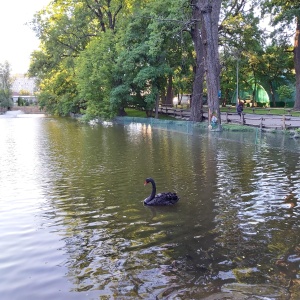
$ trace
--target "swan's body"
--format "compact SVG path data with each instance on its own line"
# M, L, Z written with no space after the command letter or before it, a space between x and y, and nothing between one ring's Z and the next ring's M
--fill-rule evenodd
M179 199L176 193L167 192L165 193L160 193L156 195L156 186L155 181L151 178L147 178L145 181L144 185L151 183L152 185L152 191L151 195L144 200L144 204L148 206L165 206L174 205Z

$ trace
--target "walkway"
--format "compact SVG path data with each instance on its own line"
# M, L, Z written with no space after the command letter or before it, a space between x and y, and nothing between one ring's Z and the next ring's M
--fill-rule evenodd
M294 117L289 114L285 115L259 114L252 113L243 114L240 116L234 112L221 112L221 120L223 124L226 123L239 124L249 126L258 127L262 129L285 129L300 128L300 117ZM159 113L166 114L172 116L176 118L188 120L190 117L190 109L182 109L166 107L163 106L159 108ZM204 110L202 114L204 119L208 120L208 112Z
M43 110L42 110L37 106L14 106L9 110L14 111L19 111L17 110L21 111L26 114L42 114L44 113Z

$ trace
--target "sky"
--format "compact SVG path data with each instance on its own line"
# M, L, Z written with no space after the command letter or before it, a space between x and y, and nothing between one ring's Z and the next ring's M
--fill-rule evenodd
M30 55L33 51L38 49L39 41L35 36L35 34L26 23L32 21L34 13L45 7L51 0L13 0L5 1L1 0L0 7L0 63L7 61L11 64L11 75L19 73L24 74L28 71L30 60Z

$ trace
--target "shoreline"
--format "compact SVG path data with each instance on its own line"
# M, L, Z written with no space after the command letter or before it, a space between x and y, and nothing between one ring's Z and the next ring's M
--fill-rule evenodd
M170 120L142 117L118 116L111 119L110 121L115 122L119 124L138 123L142 123L152 125L163 125L161 126L173 125L192 128L191 127L206 129L209 132L220 132L224 131L241 132L252 132L259 131L267 133L276 133L287 134L291 135L296 138L300 137L300 126L297 128L287 128L283 129L278 126L273 128L261 128L258 126L244 125L236 123L221 123L222 129L221 131L208 128L208 123L207 119L202 122L195 122L187 120L180 120L178 119ZM99 118L94 119L86 122L95 125L96 122L100 124L107 121L103 119ZM77 114L70 114L71 117L80 120L83 115ZM299 119L299 125L300 123L300 117Z

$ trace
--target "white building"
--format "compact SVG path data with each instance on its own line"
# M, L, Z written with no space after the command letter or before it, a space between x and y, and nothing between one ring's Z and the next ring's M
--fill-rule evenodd
M29 92L31 96L32 95L33 95L36 90L35 79L36 78L31 78L27 77L23 74L17 74L13 76L14 79L12 85L12 91L14 95L19 94L19 93L21 90L25 90Z
M34 93L36 90L35 78L30 78L26 76L23 74L15 74L17 75L13 75L12 92L12 99L15 104L15 106L18 101L19 97L21 97L23 100L35 103L37 102L36 96L35 98ZM30 95L26 96L20 96L20 92L21 90L29 92Z

